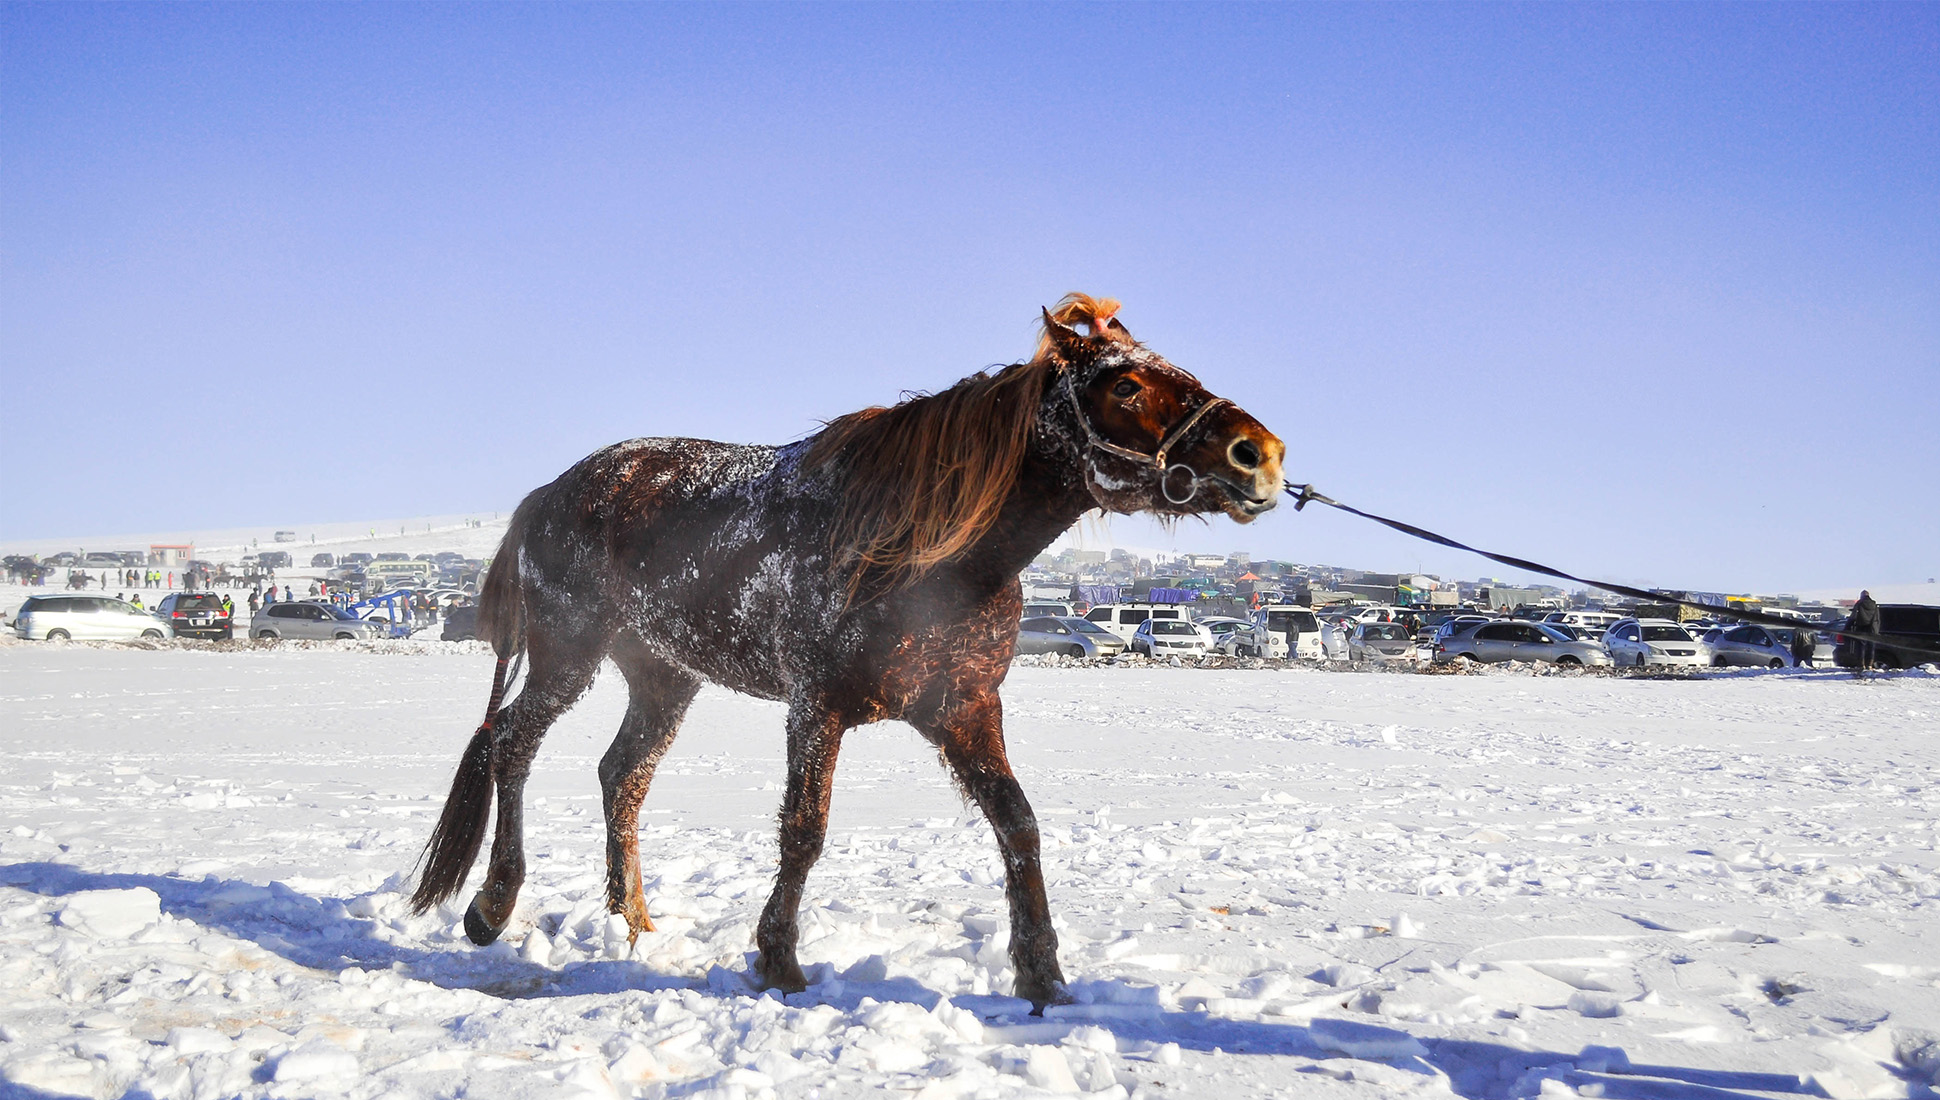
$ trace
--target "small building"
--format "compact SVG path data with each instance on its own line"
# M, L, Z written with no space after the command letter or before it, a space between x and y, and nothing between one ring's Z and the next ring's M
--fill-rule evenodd
M167 568L182 568L194 557L193 544L150 544L148 551L148 561L151 566Z

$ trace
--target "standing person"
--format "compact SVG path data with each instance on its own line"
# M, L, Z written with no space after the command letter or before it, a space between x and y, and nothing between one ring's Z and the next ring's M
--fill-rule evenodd
M233 601L230 595L226 593L221 596L221 604L224 615L233 619L234 613L234 606Z
M277 602L276 586L272 584L267 588L263 602L265 607Z
M1791 650L1797 667L1812 667L1816 645L1815 633L1809 626L1801 625L1794 628Z
M1850 631L1876 634L1879 629L1879 607L1867 590L1862 590L1859 599L1855 602L1846 625ZM1855 670L1861 672L1873 669L1876 657L1875 644L1871 640L1854 638Z
M252 616L259 610L260 604L260 594L258 590L252 588L247 597L247 606L248 610Z

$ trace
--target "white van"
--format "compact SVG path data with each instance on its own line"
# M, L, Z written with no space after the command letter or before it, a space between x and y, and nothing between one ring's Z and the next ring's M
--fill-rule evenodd
M1185 605L1134 602L1098 605L1088 611L1085 618L1112 633L1129 644L1139 625L1149 619L1174 619L1191 620Z
M1252 620L1257 632L1266 638L1266 657L1284 659L1323 659L1325 655L1322 642L1321 627L1311 608L1298 605L1267 605L1252 612ZM1298 634L1297 652L1289 653L1290 638L1296 630Z
M170 624L122 600L103 596L65 595L36 595L29 598L16 612L14 627L18 636L25 639L59 640L121 640L144 639L159 641L169 637L174 633Z

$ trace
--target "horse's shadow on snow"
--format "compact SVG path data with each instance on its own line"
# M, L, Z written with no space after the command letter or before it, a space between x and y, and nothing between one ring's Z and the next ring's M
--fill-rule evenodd
M1029 1017L1026 1003L1010 997L956 995L951 1001L985 1019L986 1041L1019 1045L1059 1042L1078 1027L1096 1027L1112 1033L1120 1050L1149 1049L1169 1043L1193 1052L1244 1055L1293 1055L1318 1060L1304 1071L1350 1079L1383 1074L1445 1074L1456 1094L1477 1100L1533 1094L1544 1077L1615 1100L1767 1100L1773 1094L1826 1096L1817 1085L1790 1074L1770 1074L1629 1063L1620 1050L1534 1051L1488 1042L1415 1036L1391 1027L1338 1018L1301 1023L1238 1020L1151 1005L1057 1006L1045 1018ZM504 949L480 951L461 943L437 949L399 945L378 936L378 921L352 916L341 899L311 897L277 882L262 888L237 880L91 872L61 864L41 862L0 866L0 883L53 898L86 891L148 888L171 917L247 941L302 967L335 973L353 970L390 972L445 988L472 990L509 1000L672 989L690 989L727 1000L759 996L743 974L715 968L705 978L661 973L638 961L586 960L555 969L527 961ZM784 999L792 1006L825 1005L846 1011L860 1010L864 1001L908 1003L932 1011L946 996L908 977L865 976L841 981L827 966L815 966L817 985Z

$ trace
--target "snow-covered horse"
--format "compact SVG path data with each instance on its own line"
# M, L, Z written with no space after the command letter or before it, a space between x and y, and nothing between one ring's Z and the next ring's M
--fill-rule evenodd
M427 851L414 902L420 912L458 893L480 848L496 790L498 816L488 871L464 918L471 940L492 943L511 917L524 872L522 790L540 740L611 656L627 680L631 698L619 732L599 765L607 823L607 902L637 933L652 929L640 883L637 814L656 770L702 680L789 705L779 874L757 929L757 978L768 987L800 991L796 920L805 878L823 847L837 753L848 728L888 719L904 720L938 748L958 787L990 820L1005 861L1016 994L1041 1007L1059 997L1063 983L1041 870L1037 822L1006 758L999 690L1013 654L1021 608L1018 572L1089 509L1176 517L1223 512L1243 524L1274 506L1281 488L1282 442L1244 411L1134 340L1113 317L1118 303L1073 293L1044 316L1044 333L1031 360L969 377L941 392L842 416L808 439L779 448L673 438L631 440L596 452L526 498L515 512L482 588L477 631L500 656L486 719L468 745ZM523 691L499 711L508 662L522 651L530 669Z

